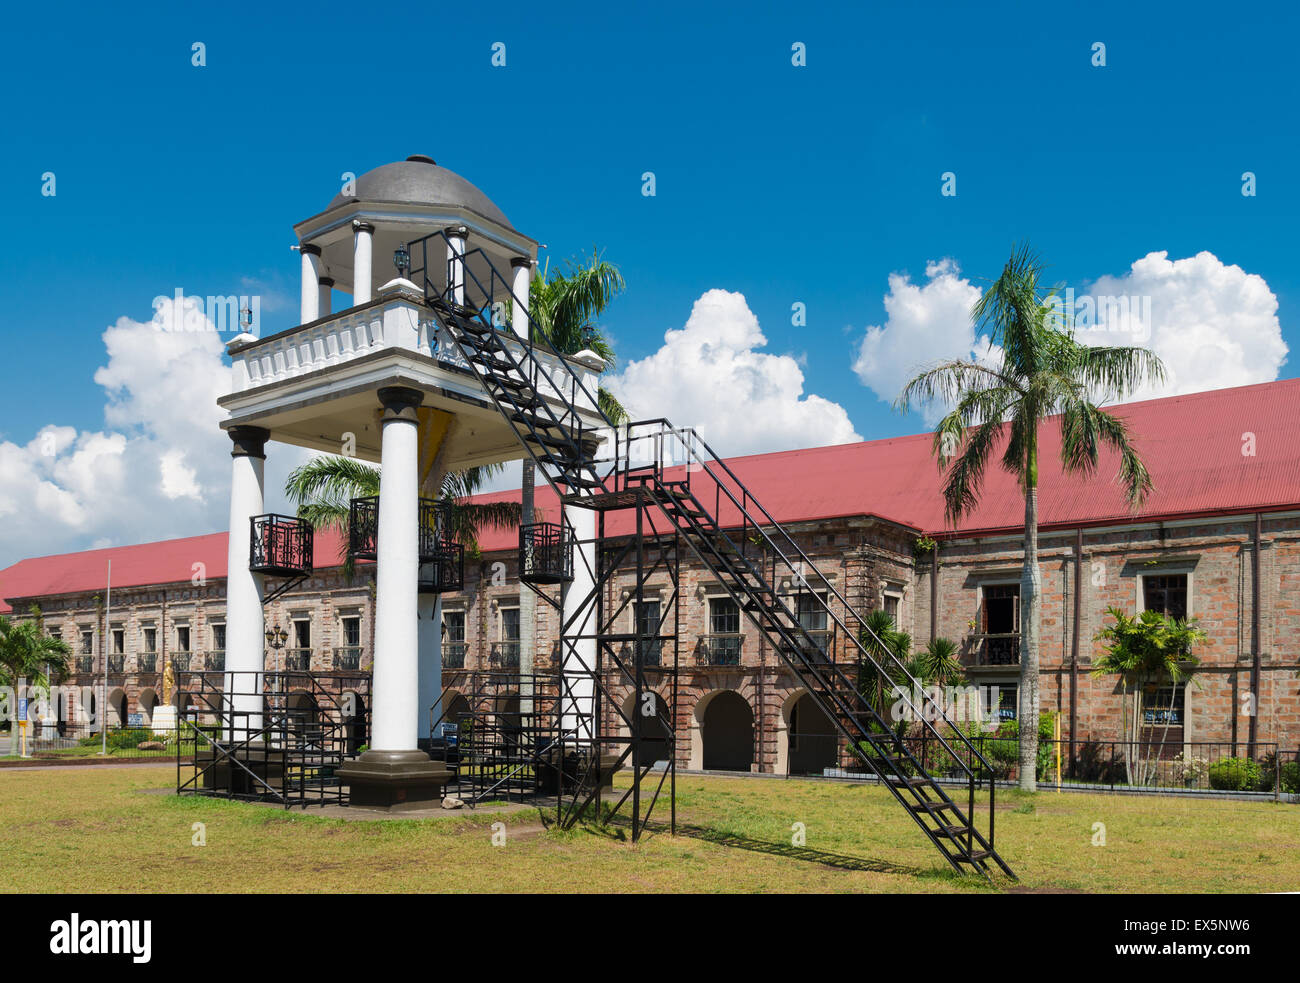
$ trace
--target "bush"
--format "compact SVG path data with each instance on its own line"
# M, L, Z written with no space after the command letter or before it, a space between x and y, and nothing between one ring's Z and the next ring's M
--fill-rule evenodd
M1055 713L1048 711L1040 712L1039 719L1038 736L1039 740L1036 765L1037 777L1040 781L1046 780L1054 774L1054 758L1055 754L1054 731ZM986 751L986 757L1014 767L1018 762L1019 720L1011 720L1000 724L995 736L998 740L988 742L989 746L1001 743L1010 744L1010 750L998 749L991 757Z
M1208 772L1209 782L1212 789L1233 791L1254 790L1259 787L1263 772L1259 764L1249 758L1224 758L1211 765Z
M1300 794L1300 762L1290 762L1283 765L1281 769L1281 791L1292 794Z
M1275 779L1278 773L1276 758L1276 752L1269 752L1264 758L1261 764L1261 776L1257 787L1260 792L1274 792ZM1300 793L1300 762L1292 762L1282 763L1280 771L1282 792L1292 794Z
M150 740L150 731L144 728L131 728L127 729L110 730L107 739L108 748L118 750L136 748L141 742Z

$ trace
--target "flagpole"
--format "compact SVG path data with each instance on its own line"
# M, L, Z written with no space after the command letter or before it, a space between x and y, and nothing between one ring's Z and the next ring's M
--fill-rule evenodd
M101 731L102 738L101 755L106 756L107 750L108 706L107 708L109 648L111 603L111 557L108 561L104 625L102 637L103 668L103 686L99 708L99 712L103 715Z

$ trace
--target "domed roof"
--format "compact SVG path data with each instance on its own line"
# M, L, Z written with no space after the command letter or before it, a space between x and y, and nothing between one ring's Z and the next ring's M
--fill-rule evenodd
M405 204L442 205L465 208L508 228L513 228L504 214L482 191L456 173L438 165L432 158L422 155L414 155L403 161L385 164L360 175L355 182L355 196L336 195L329 207L333 208L350 201L384 202Z

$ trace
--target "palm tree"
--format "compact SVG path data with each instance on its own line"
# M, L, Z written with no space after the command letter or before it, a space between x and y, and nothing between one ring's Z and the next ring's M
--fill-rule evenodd
M564 270L549 274L549 265L538 272L530 288L529 315L534 331L540 334L562 355L574 355L589 349L605 361L607 370L616 364L616 355L596 321L618 293L625 289L625 281L616 266L602 259L595 249L589 261L568 260ZM536 598L530 587L520 584L520 672L525 678L533 673L536 642ZM535 521L536 468L531 460L523 459L521 478L521 522L528 525ZM600 385L597 395L598 406L612 423L621 424L628 420L628 413L609 390ZM527 703L527 693L520 695Z
M953 360L931 365L906 384L895 405L905 413L913 404L937 401L953 407L936 426L933 447L941 467L946 467L944 492L946 519L953 525L977 505L984 472L991 456L1000 449L1000 465L1019 479L1025 500L1024 562L1021 583L1021 617L1019 759L1020 788L1036 790L1041 576L1038 561L1039 428L1051 415L1059 415L1063 471L1088 476L1096 471L1102 445L1119 452L1119 477L1132 507L1140 506L1153 485L1124 422L1097 404L1129 395L1146 380L1163 380L1163 365L1153 352L1139 347L1092 347L1076 341L1070 321L1057 325L1060 308L1051 304L1052 292L1038 293L1043 265L1027 246L1015 249L999 277L973 306L972 317L988 334L990 350L1001 352L998 366L972 360Z
M938 637L929 642L925 650L919 654L917 658L921 671L918 677L924 683L942 686L957 685L964 677L964 670L960 662L957 644L949 638Z
M297 509L297 514L315 528L330 528L347 533L351 498L378 496L381 473L379 467L347 457L321 456L291 471L284 490ZM484 528L507 529L520 522L520 505L512 502L474 503L467 501L500 466L471 468L443 475L436 496L451 503L452 527L457 539L473 554L478 554L477 538ZM345 575L352 576L351 558L343 555Z
M52 677L58 677L67 672L71 648L61 639L48 635L45 631L39 608L33 605L30 620L18 621L9 616L0 615L0 686L15 687L20 679L26 678L30 684L42 688L49 687Z
M1194 622L1170 617L1154 610L1145 610L1134 619L1112 605L1106 611L1116 622L1098 632L1094 639L1109 642L1104 654L1096 660L1091 674L1095 677L1116 674L1120 676L1122 697L1122 738L1126 747L1125 759L1130 784L1147 784L1155 775L1173 718L1173 702L1177 687L1190 681L1197 670L1199 661L1191 652L1193 645L1203 642L1208 635ZM1129 713L1132 694L1136 693L1142 701L1157 693L1165 682L1172 683L1170 707L1146 706L1154 711L1164 710L1164 728L1159 745L1143 767L1140 763L1141 705L1137 706L1131 719ZM1139 765L1140 774L1135 774L1135 764Z

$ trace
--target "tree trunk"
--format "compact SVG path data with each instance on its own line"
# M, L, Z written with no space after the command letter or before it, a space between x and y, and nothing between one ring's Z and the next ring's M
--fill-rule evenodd
M1036 481L1026 481L1024 561L1021 584L1021 635L1019 705L1019 787L1026 791L1037 791L1036 765L1037 761L1039 714L1039 672L1041 573L1038 560L1038 539L1037 535L1038 501Z
M535 671L536 625L536 593L521 581L519 587L520 633L519 676L520 711L526 725L532 710L532 676ZM534 522L534 504L536 477L535 464L526 458L522 463L521 488L521 524L526 525Z

